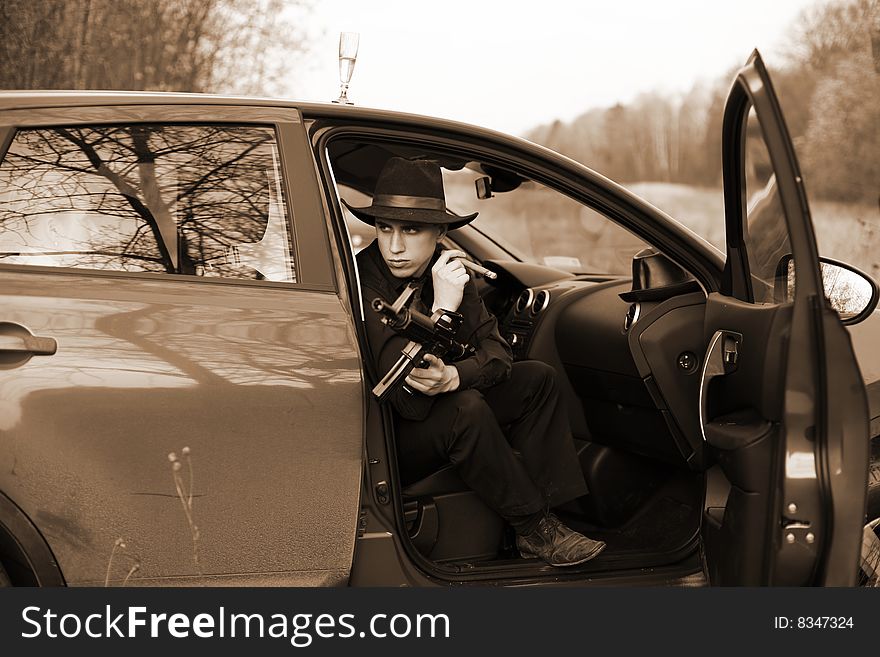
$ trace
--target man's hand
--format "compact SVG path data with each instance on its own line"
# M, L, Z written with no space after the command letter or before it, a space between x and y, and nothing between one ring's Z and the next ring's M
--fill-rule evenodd
M452 311L456 311L461 303L463 296L464 285L469 281L469 275L466 269L456 258L465 257L465 253L459 250L447 250L442 252L437 261L432 268L432 275L434 291L434 299L432 312L441 309Z
M458 371L454 366L445 364L441 359L431 354L427 354L424 359L428 364L428 368L414 368L404 381L413 389L429 396L433 396L438 394L457 390L460 384Z

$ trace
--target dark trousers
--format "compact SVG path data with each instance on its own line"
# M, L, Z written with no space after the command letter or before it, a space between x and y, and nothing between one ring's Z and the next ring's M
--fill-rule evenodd
M574 447L567 414L558 392L555 372L552 367L538 361L522 361L513 364L511 376L507 381L481 391L471 389L438 395L427 420L415 421L397 418L397 446L404 482L415 482L450 462L456 464L463 480L492 508L504 517L522 516L555 506L584 494L587 490Z

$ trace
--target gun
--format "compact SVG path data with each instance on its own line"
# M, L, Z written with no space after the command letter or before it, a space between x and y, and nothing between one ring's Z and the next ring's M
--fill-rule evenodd
M408 307L416 288L409 283L392 305L380 297L373 300L372 305L373 310L381 315L381 321L401 335L410 339L402 350L399 358L372 391L381 403L399 386L403 384L405 379L415 367L426 367L425 355L431 354L451 362L475 354L475 347L456 341L455 335L463 320L462 314L445 310L437 310L429 317L415 309Z

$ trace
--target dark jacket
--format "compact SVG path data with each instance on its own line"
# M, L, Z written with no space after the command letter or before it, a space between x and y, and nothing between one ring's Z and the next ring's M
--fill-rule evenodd
M381 378L397 360L408 340L381 322L379 315L372 310L371 303L377 296L393 303L409 281L421 284L421 292L413 302L416 308L429 315L434 295L431 268L441 253L439 245L422 277L415 279L400 279L395 277L385 263L375 240L358 254L357 258L365 320L375 379ZM473 356L454 363L459 375L459 389L485 389L509 378L512 361L512 354L509 346L499 333L496 319L486 309L471 279L465 286L461 304L457 310L464 317L456 338L477 348ZM433 397L399 387L389 398L396 411L405 419L420 420L427 418L433 403Z

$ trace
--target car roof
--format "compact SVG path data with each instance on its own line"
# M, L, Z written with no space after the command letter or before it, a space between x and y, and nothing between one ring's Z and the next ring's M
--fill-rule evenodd
M305 103L291 99L198 93L149 91L89 90L3 90L0 94L0 109L18 109L32 107L54 107L74 103L79 105L130 104L190 104L194 102L209 104L260 106L299 107L305 105L330 105L330 103Z
M171 92L98 90L13 90L0 92L0 111L81 107L156 105L210 105L230 107L266 107L297 110L305 117L352 120L368 123L393 123L398 125L447 130L493 141L516 142L522 147L553 157L564 157L544 147L516 136L468 123L435 117L382 109L332 103L308 102L289 99L196 93ZM370 183L364 189L373 187Z
M295 109L308 116L334 117L375 121L391 121L397 123L443 127L460 131L478 131L486 135L527 142L522 138L488 128L449 119L390 110L325 102L314 102L277 98L197 93L145 91L84 90L2 90L0 94L0 111L7 110L38 109L77 106L132 105L204 105L288 108Z

